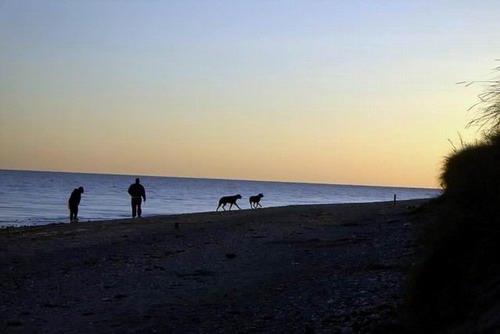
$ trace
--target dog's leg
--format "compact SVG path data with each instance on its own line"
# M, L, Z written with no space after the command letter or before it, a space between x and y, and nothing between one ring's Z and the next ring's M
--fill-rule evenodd
M234 204L237 208L238 206L238 209L242 210L241 209L237 204L236 201Z

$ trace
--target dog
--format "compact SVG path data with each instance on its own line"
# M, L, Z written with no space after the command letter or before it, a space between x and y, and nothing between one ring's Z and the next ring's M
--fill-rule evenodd
M220 198L218 206L216 210L217 212L221 206L224 211L226 211L225 209L225 205L229 203L230 205L229 210L231 210L231 208L234 204L239 209L241 209L236 203L237 200L242 198L240 194L236 194L238 195L231 196L227 196Z
M252 196L249 198L250 206L253 209L255 209L259 207L263 207L260 205L260 201L262 197L264 197L265 196L261 193L255 196Z

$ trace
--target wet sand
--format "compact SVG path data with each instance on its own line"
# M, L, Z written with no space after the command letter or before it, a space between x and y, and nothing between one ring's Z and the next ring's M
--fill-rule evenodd
M297 206L153 217L149 218L53 225L0 231L0 332L7 333L243 333L348 333L369 332L393 322L407 274L411 268L415 253L414 230L419 223L411 213L426 200L416 200L397 203L381 203Z

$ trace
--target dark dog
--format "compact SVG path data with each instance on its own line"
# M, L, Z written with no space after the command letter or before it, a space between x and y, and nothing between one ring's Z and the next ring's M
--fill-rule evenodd
M250 206L253 209L255 209L259 207L263 207L260 205L260 201L262 197L264 197L265 196L261 193L255 196L252 196L249 198Z
M231 210L231 208L234 204L239 209L241 209L236 203L237 200L242 198L240 194L232 196L228 196L220 198L218 208L217 206L216 212L222 205L222 209L225 211L225 205L229 203L230 205L229 210Z

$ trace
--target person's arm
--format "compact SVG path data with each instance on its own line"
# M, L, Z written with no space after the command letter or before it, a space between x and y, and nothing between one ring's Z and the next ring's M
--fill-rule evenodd
M143 187L142 191L143 189L143 199L145 203L146 201L146 193L144 187Z

